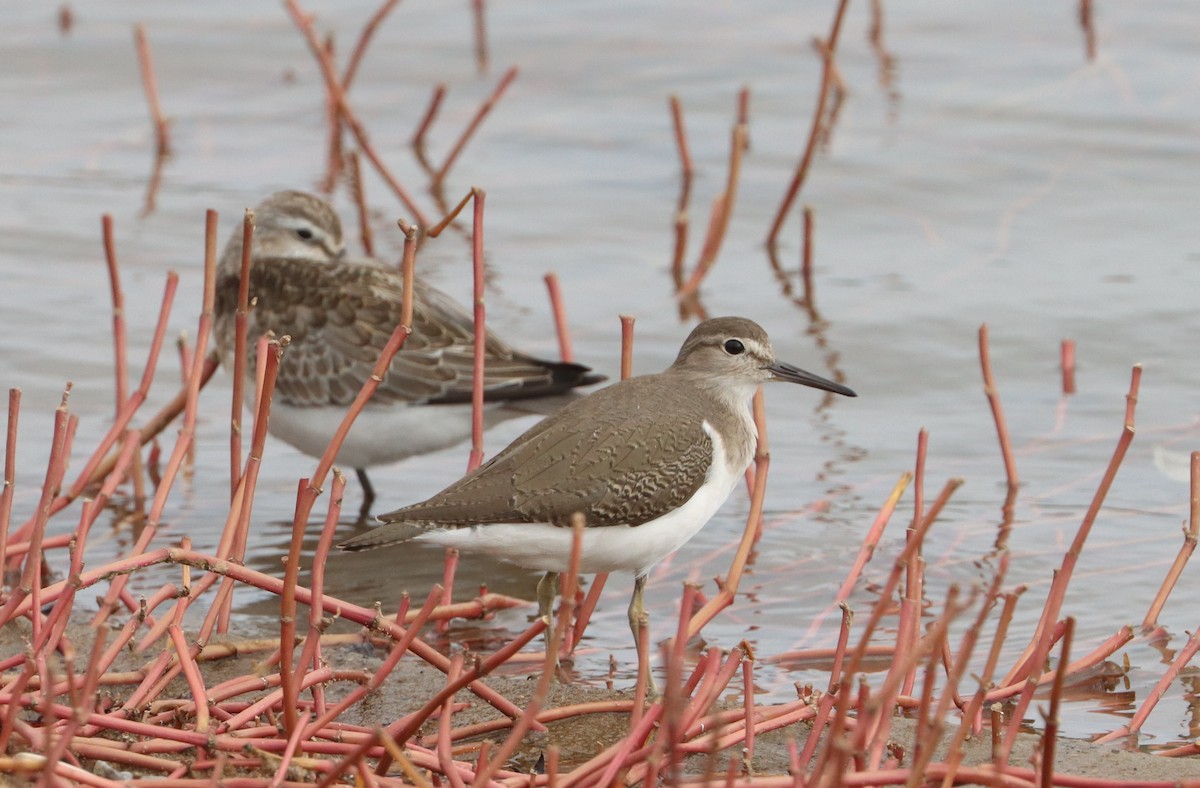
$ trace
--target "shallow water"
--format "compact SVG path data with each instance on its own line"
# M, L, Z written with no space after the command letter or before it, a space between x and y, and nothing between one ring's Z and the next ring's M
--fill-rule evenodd
M776 386L766 392L772 456L766 533L737 605L704 630L706 641L729 648L746 637L761 656L833 641L836 619L822 614L898 475L913 466L918 429L930 430L926 496L953 475L967 479L927 538L928 598L939 604L947 585L989 578L1005 476L981 382L975 331L984 321L1023 484L1013 523L1009 585L1029 583L1008 650L1031 631L1051 574L1079 524L1120 433L1131 365L1144 364L1135 438L1080 561L1064 611L1078 619L1077 655L1143 615L1179 545L1189 488L1163 466L1200 445L1193 399L1200 381L1192 345L1199 254L1194 229L1200 112L1195 12L1184 2L1098 7L1099 59L1087 64L1073 7L1028 1L1002 6L888 3L884 43L894 62L894 82L880 84L881 61L867 39L868 4L851 4L837 58L850 93L801 197L815 209L817 325L782 292L761 244L806 137L820 69L809 38L827 34L833 4L493 4L488 17L491 71L477 75L466 8L407 2L380 31L350 96L384 157L432 214L423 176L406 144L437 81L450 88L430 144L436 161L510 63L522 72L455 167L446 191L453 200L473 184L487 189L488 324L523 349L549 357L558 353L541 276L559 272L579 360L617 377L620 312L637 316L636 373L666 366L690 326L677 321L668 270L679 175L666 97L679 94L697 167L688 260L694 262L712 197L723 185L738 88L752 88L750 140L729 235L702 295L711 314L746 313L770 330L779 357L826 375L839 370L861 396L820 409L812 392ZM0 137L0 386L23 388L16 520L34 507L63 381L73 380L72 411L80 415L75 468L104 432L113 410L110 308L98 216L113 213L127 305L132 376L139 376L168 269L183 278L170 328L194 335L200 295L204 209L222 211L222 242L247 207L278 188L314 188L324 173L326 137L320 73L282 9L221 3L79 6L74 29L62 36L48 7L14 6L0 35L0 86L10 105ZM220 373L203 395L195 467L169 503L163 540L189 535L200 550L212 548L226 512L229 380ZM704 531L652 575L649 596L656 637L669 634L681 580L724 574L749 506L741 489ZM360 602L420 593L442 574L439 552L418 547L330 560L330 592ZM287 539L295 485L316 463L271 440L259 484L250 562L273 572ZM1138 640L1128 647L1128 688L1068 704L1062 730L1077 737L1114 729L1166 669L1160 652ZM147 25L174 145L152 213L142 214L154 150L130 33L135 21ZM461 474L468 452L462 447L375 472L384 508L422 498ZM615 576L600 605L579 671L599 681L613 652L622 666L634 664L624 616L629 579ZM1145 741L1158 744L1195 736L1194 678L1176 682L1147 723ZM440 286L467 301L469 246L453 232L423 249L418 265ZM913 500L909 490L852 602L865 612L902 543ZM468 557L458 572L461 596L485 580L494 591L531 596L533 576ZM1200 579L1190 566L1161 618L1176 650L1191 629ZM375 3L310 4L345 54ZM399 248L393 218L405 213L374 176L366 183L382 250ZM794 681L821 681L822 673L759 666L762 690L784 698ZM1057 352L1064 337L1078 342L1078 394L1062 397ZM157 408L174 392L178 363L166 351L149 406ZM800 236L797 211L784 231L781 258L795 282ZM518 420L488 433L488 450L500 448L530 423ZM122 549L126 534L97 534L96 563ZM523 611L496 616L497 632L524 626ZM241 609L271 625L273 613L247 597Z

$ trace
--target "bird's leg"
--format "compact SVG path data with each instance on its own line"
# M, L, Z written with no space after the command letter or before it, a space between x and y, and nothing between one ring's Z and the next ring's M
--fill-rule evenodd
M643 601L646 578L643 574L635 577L634 589L628 611L628 616L630 627L638 654L639 670L645 656L646 672L645 678L648 697L658 695L650 666L650 654L641 655L641 639L639 635L642 626L648 626Z
M356 474L363 492L363 500L359 514L359 524L368 522L370 518L370 511L376 497L374 489L367 475L365 468L355 468Z
M548 625L544 632L544 639L547 650L550 646L551 628L553 624L552 609L554 599L558 592L558 574L554 572L546 572L539 582L537 588L537 597L539 609L539 616L547 620Z

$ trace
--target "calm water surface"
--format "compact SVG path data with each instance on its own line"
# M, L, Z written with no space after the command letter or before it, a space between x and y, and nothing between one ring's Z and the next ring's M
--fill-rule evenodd
M766 534L737 605L704 630L706 641L728 648L747 638L762 657L834 640L835 618L821 616L894 480L913 465L918 429L929 429L928 494L954 475L967 480L928 537L929 599L939 608L946 586L988 579L1005 478L978 372L976 330L985 321L1023 484L1013 523L1009 585L1028 583L1009 653L1031 632L1051 575L1076 530L1120 432L1131 365L1144 364L1137 435L1077 569L1064 612L1077 617L1076 653L1084 653L1126 623L1138 624L1178 548L1189 495L1176 466L1200 441L1196 419L1195 298L1200 279L1195 213L1200 145L1200 22L1191 3L1098 4L1099 58L1089 65L1071 3L887 3L884 44L894 64L890 84L868 39L868 4L851 4L837 61L849 90L830 142L818 155L802 199L815 210L817 324L782 291L761 244L806 136L820 70L809 40L827 34L833 3L493 3L488 17L491 71L477 74L466 8L411 0L380 31L351 95L381 153L432 214L424 176L406 144L437 81L450 89L430 145L436 161L509 64L522 71L450 176L447 195L486 188L490 325L525 350L552 357L557 351L541 276L552 269L561 277L579 359L616 378L620 312L638 316L635 372L657 371L669 363L690 326L676 319L668 270L679 175L666 97L680 95L697 169L691 213L700 226L723 183L738 88L752 88L750 142L729 235L702 295L711 314L748 314L769 329L780 357L827 375L840 371L861 396L818 410L814 393L780 386L766 392L772 454ZM98 226L101 212L113 213L127 302L132 374L139 375L168 269L183 278L171 329L196 334L205 208L222 212L222 242L245 208L278 188L313 188L323 176L326 139L321 78L301 38L278 6L225 2L168 5L123 2L78 6L75 28L62 36L48 7L14 5L0 34L0 87L8 107L0 136L0 386L23 389L16 516L24 520L38 499L53 411L65 380L73 380L72 411L80 415L75 468L104 432L113 413L110 308ZM212 549L226 512L229 380L220 374L203 394L195 468L169 502L163 541L189 535L199 549ZM657 637L669 633L682 579L724 575L749 505L741 489L700 535L652 575L649 597ZM442 572L437 550L415 547L330 560L330 592L357 602L393 601L403 587L421 594ZM255 567L277 572L296 484L316 463L271 440L260 480L250 554ZM1132 669L1107 697L1070 703L1063 728L1077 737L1114 729L1165 669L1163 653L1138 640L1125 649ZM147 25L174 144L152 212L143 210L154 150L132 44L132 24ZM384 508L417 500L459 476L468 456L464 446L375 472ZM614 578L602 601L579 672L599 681L613 652L622 666L633 665L624 615L629 578ZM427 245L418 263L431 280L467 301L469 246L455 233ZM1154 744L1195 736L1194 677L1175 683L1144 729ZM853 600L865 612L901 544L913 502L909 491ZM458 574L462 596L485 580L494 590L531 597L532 575L468 558ZM1194 627L1200 579L1190 566L1161 618L1176 650ZM345 54L374 2L310 4ZM366 183L383 252L399 249L393 218L405 213L374 176ZM794 681L823 681L823 672L764 667L757 672L765 697L787 697ZM1064 337L1078 342L1078 394L1062 397L1057 352ZM795 285L800 235L798 212L786 227L780 257ZM159 407L175 390L179 363L166 352L150 406ZM127 532L98 529L93 566L127 548ZM246 628L273 626L271 608L248 596L240 599ZM488 433L492 452L530 424L518 420ZM490 623L498 634L524 627L523 610ZM694 261L703 228L693 227L688 261Z

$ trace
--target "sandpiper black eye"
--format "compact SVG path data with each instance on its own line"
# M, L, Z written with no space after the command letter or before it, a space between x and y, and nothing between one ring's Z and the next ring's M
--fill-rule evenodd
M736 339L729 339L724 344L724 348L729 354L734 355L741 354L746 350L742 342Z
M313 240L314 234L312 230L308 228L300 228L296 230L297 234L301 239L306 240Z

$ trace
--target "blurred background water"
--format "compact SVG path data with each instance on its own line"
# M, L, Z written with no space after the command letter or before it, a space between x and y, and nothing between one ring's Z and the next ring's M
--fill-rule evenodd
M820 409L813 393L780 387L766 391L772 459L764 538L736 605L704 630L707 642L728 648L747 638L762 657L834 640L836 618L821 617L898 475L913 466L918 429L930 430L926 491L931 497L950 476L966 480L927 539L929 598L937 608L948 584L987 580L1004 496L1004 472L979 373L976 331L984 321L1023 484L1012 524L1010 585L1029 583L1010 638L1009 664L1031 632L1050 578L1084 513L1120 433L1131 365L1144 364L1136 437L1082 557L1063 612L1078 617L1075 652L1081 655L1126 623L1138 624L1179 546L1190 493L1178 470L1200 441L1196 417L1197 168L1200 164L1200 22L1191 3L1096 4L1097 58L1087 61L1075 3L885 3L882 51L870 43L871 5L851 3L836 57L848 94L800 198L814 209L817 322L784 293L762 243L807 136L821 71L811 39L827 35L835 3L496 3L488 6L489 69L477 70L468 5L409 0L379 30L350 96L387 163L433 215L424 175L407 144L437 82L449 88L429 146L437 162L510 64L521 71L452 172L445 193L454 201L473 184L487 190L488 324L523 350L552 358L558 351L541 276L560 275L578 360L617 377L620 312L637 316L634 372L660 371L692 325L678 320L669 271L680 172L666 99L679 95L696 166L688 263L697 255L711 200L723 188L738 89L751 88L750 137L729 235L701 294L711 314L747 314L768 328L780 357L825 375L841 373L861 396ZM81 3L66 34L47 5L13 4L0 31L0 89L8 109L0 126L0 387L23 389L14 521L24 521L36 502L63 382L74 381L75 471L113 418L111 311L98 217L112 213L126 297L132 377L140 375L168 269L183 278L170 330L194 335L200 299L204 209L220 210L222 243L247 208L278 188L315 189L324 174L327 138L322 78L304 42L277 3ZM195 465L173 494L160 538L213 549L228 500L228 377L221 373L203 393ZM1125 650L1131 669L1115 686L1084 691L1063 713L1063 731L1077 737L1110 730L1143 698L1195 622L1196 566L1190 566L1160 620L1173 637L1163 652L1138 639ZM749 507L741 489L697 538L652 574L648 600L657 639L671 632L681 580L724 575ZM417 546L330 559L328 592L361 603L419 593L441 577L440 551ZM298 478L311 474L316 462L271 439L260 479L248 560L259 569L279 571ZM632 683L634 659L624 620L629 578L610 580L577 667L582 680L601 681L614 653L620 685ZM423 498L462 474L465 445L375 472L382 510ZM152 210L145 205L155 148L131 37L134 23L146 25L173 142ZM424 247L417 265L437 285L468 302L470 251L462 233L449 233ZM1144 730L1153 744L1196 736L1195 676L1175 682ZM478 585L532 599L533 575L468 556L459 571L458 596L471 597ZM373 2L308 3L344 58L375 6ZM852 603L865 611L902 545L913 498L907 493ZM365 180L381 256L397 255L402 208L373 173ZM822 672L759 665L762 698L789 696L793 681L824 681ZM801 254L798 208L785 226L779 257L794 287ZM1078 342L1078 394L1060 393L1059 342ZM179 363L167 348L149 404L156 409L175 392ZM238 597L242 628L275 626L267 600ZM127 548L128 530L97 529L92 565ZM483 627L497 637L525 626L525 611L507 611ZM531 422L515 420L487 434L487 451L499 449ZM343 188L335 200L351 228L354 211ZM352 480L346 508L358 507Z

